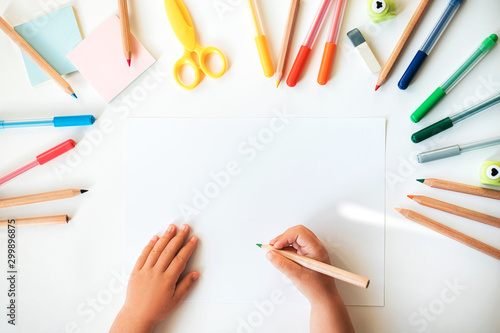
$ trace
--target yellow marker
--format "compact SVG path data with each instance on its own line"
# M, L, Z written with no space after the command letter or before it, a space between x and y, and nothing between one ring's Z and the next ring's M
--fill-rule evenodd
M266 77L272 77L274 74L274 70L266 39L265 35L263 30L259 12L255 0L248 0L249 5L255 32L255 40L259 54L260 59L264 73Z
M226 72L227 64L225 56L220 50L214 47L202 47L197 43L193 24L190 16L182 0L164 0L166 12L171 26L176 36L184 48L184 55L174 64L174 77L178 85L188 90L195 88L202 80L201 72L212 78L220 78ZM221 70L217 73L212 73L208 68L206 61L208 55L215 54L220 58L222 65ZM180 78L181 67L185 65L190 66L193 70L195 75L194 82L190 84L183 83ZM194 58L196 54L198 57L198 64Z

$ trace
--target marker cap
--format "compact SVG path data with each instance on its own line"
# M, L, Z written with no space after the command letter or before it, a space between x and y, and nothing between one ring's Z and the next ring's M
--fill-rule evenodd
M274 70L268 46L265 35L260 35L256 37L255 36L255 40L257 47L261 63L264 73L266 77L272 77L274 74Z
M452 146L434 150L418 154L417 157L419 163L424 163L432 161L446 158L460 155L461 151L460 146L456 145Z
M429 138L450 128L453 127L453 121L448 117L444 119L431 125L413 134L411 138L412 142L417 143L421 142Z
M37 156L36 159L40 165L42 165L59 156L70 150L72 150L76 145L75 141L70 139L47 151Z
M306 62L311 51L309 47L302 45L299 50L299 51L290 71L286 82L289 87L294 87L297 83L299 79Z
M317 80L317 82L321 85L325 85L328 81L330 74L332 64L336 48L336 44L328 42L325 45L324 51Z
M419 107L411 116L411 120L415 123L417 123L429 112L440 102L446 95L445 91L440 87L438 87Z
M479 48L483 53L489 52L495 45L498 40L498 36L496 34L492 34L484 40Z
M95 120L94 116L90 115L81 115L77 116L70 116L54 117L53 121L54 127L62 127L81 126L85 126L94 124Z

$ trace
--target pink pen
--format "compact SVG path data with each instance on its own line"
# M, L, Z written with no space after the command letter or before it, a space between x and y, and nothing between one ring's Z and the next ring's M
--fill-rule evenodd
M293 87L296 85L309 55L318 33L320 30L325 17L331 4L333 0L323 0L317 13L313 23L309 32L307 36L296 57L287 79L287 86Z
M333 60L337 44L341 26L343 16L347 0L337 0L335 5L333 18L331 28L327 42L326 42L321 64L318 76L317 81L320 85L325 85L328 81Z
M75 141L71 140L68 140L55 147L37 156L35 160L32 162L10 173L5 176L0 178L0 186L12 179L39 165L42 165L46 163L68 151L74 148L76 145Z

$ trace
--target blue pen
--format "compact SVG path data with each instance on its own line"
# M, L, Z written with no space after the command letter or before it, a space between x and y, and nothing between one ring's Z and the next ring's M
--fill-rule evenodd
M81 126L85 126L94 124L95 120L94 116L90 115L80 115L76 116L69 116L55 117L51 119L26 120L8 121L0 121L0 129L13 128L30 127L49 126L60 127Z
M398 86L401 90L405 90L409 85L439 39L463 1L464 0L451 0L447 7L425 42L414 58L400 80Z

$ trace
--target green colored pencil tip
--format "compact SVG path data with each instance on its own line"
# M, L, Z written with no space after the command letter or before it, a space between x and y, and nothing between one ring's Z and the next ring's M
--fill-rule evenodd
M262 244L256 244L260 249L262 246Z
M425 179L417 179L418 182L424 183Z

